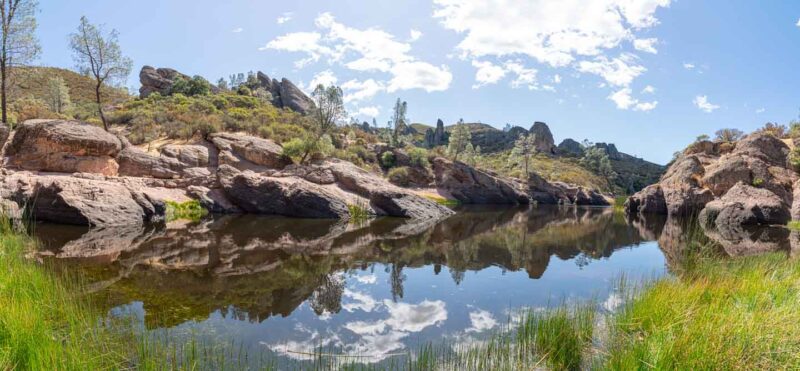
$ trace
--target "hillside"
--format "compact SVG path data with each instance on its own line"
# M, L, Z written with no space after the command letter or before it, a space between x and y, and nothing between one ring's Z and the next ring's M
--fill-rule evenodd
M13 70L16 76L12 81L10 98L12 102L21 98L31 98L44 99L47 93L48 83L51 78L57 76L62 78L68 88L71 101L75 104L93 103L95 99L94 80L71 70L52 67L23 67ZM101 90L110 103L115 104L131 99L128 92L121 88L106 87Z
M536 123L530 130L516 126L507 131L501 130L484 123L464 123L471 129L473 146L480 146L484 156L482 161L485 167L506 175L520 177L523 173L522 169L515 169L507 164L508 155L519 135L533 132L537 132L537 149L540 145L545 151L537 157L532 165L532 170L538 173L548 180L567 182L623 194L630 194L658 181L665 169L664 167L618 151L614 144L598 143L591 145L602 149L608 156L612 169L617 175L611 185L601 176L581 166L579 161L584 151L583 145L571 139L565 139L559 146L555 146L549 127L543 123ZM427 143L425 133L436 128L422 123L414 123L409 126L415 131L413 135L417 143L431 148L434 143ZM455 125L444 126L444 130L447 134L454 129Z

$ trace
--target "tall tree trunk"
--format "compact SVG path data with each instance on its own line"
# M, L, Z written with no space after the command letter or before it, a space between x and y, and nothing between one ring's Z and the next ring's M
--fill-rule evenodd
M101 99L101 84L99 81L95 89L96 97L96 101L98 105L98 111L105 131L108 131L108 126L106 118L105 118L102 106Z
M0 104L2 112L2 123L8 125L7 114L7 73L6 64L4 60L0 58Z

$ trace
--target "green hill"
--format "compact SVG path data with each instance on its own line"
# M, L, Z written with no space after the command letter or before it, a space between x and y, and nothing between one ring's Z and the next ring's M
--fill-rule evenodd
M9 97L11 102L24 98L34 98L43 100L46 96L50 79L57 76L61 77L68 88L71 101L75 104L93 103L95 99L95 81L91 78L67 69L51 67L22 67L12 70L12 82ZM123 102L131 98L125 89L105 86L101 90L102 94L107 98L109 103L116 104Z

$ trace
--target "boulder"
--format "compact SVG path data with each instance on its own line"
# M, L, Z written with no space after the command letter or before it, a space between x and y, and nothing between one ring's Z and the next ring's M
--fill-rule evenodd
M27 208L30 216L33 220L67 224L94 226L138 225L164 220L165 208L163 201L155 199L146 190L132 189L121 183L103 180L51 175L43 176L25 172L6 174L2 179L3 198L14 201L22 208Z
M119 165L119 175L123 176L142 177L150 177L164 179L168 179L179 178L186 166L174 158L150 154L141 149L133 146L129 146L122 150L117 157Z
M188 194L200 202L201 205L211 213L220 214L235 214L242 213L242 210L230 201L224 191L224 190L217 188L211 189L201 186L189 186L187 189Z
M312 218L349 219L348 198L344 193L333 188L321 186L295 177L284 177L280 178L261 175L251 171L241 172L228 165L221 165L218 171L219 180L228 198L241 209L250 213Z
M562 204L567 204L572 203L563 188L553 185L534 172L530 172L528 179L528 192L531 199L539 204L551 205Z
M210 139L220 152L220 165L225 164L229 165L241 170L252 169L254 165L270 169L281 169L293 163L290 158L282 154L282 147L270 140L242 134L228 133L214 133L209 136Z
M624 205L624 209L628 215L641 214L641 215L652 214L667 214L667 207L664 195L660 185L656 184L647 187L627 199Z
M3 123L0 123L0 152L4 148L7 141L10 135L10 130L8 125Z
M699 215L699 220L702 226L707 227L725 228L730 226L747 225L784 225L791 219L790 207L783 199L767 189L758 188L739 182L720 198L708 203Z
M120 151L122 144L118 138L97 126L76 121L54 120L28 120L16 128L12 141L6 147L5 154L8 158L7 162L9 166L27 170L70 173L75 172L86 172L107 175L116 175L118 171L118 165L114 158Z
M169 144L162 147L160 150L162 156L175 159L185 166L190 168L193 167L207 167L211 165L210 162L211 150L209 146L196 144L184 145Z
M557 152L559 155L571 157L579 157L583 156L584 150L583 146L578 142L570 138L566 138L560 143L557 148Z
M549 127L545 123L541 122L535 122L531 128L529 132L532 134L536 135L535 146L537 151L548 154L555 154L555 148L554 139Z
M280 84L280 99L282 107L290 109L301 114L308 114L311 110L315 108L315 104L313 100L309 98L306 94L291 82L290 80L283 78Z
M433 159L433 168L436 187L444 191L460 202L466 204L528 204L530 200L526 193L520 189L511 181L475 168L460 162L453 162L441 157Z
M176 77L181 77L185 79L190 79L190 77L170 68L156 68L149 66L143 66L140 72L139 77L141 86L139 91L141 98L145 98L151 94L156 92L162 95L169 95Z

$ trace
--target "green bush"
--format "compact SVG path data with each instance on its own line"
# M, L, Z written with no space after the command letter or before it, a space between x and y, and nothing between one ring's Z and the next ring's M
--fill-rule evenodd
M388 169L393 167L395 165L396 159L394 155L391 151L387 151L382 154L380 160L381 166Z
M407 186L410 184L409 175L409 167L397 167L390 170L387 175L389 181L394 184L400 186Z
M428 156L428 152L425 148L413 147L408 150L408 155L410 159L411 166L428 167L429 165Z

